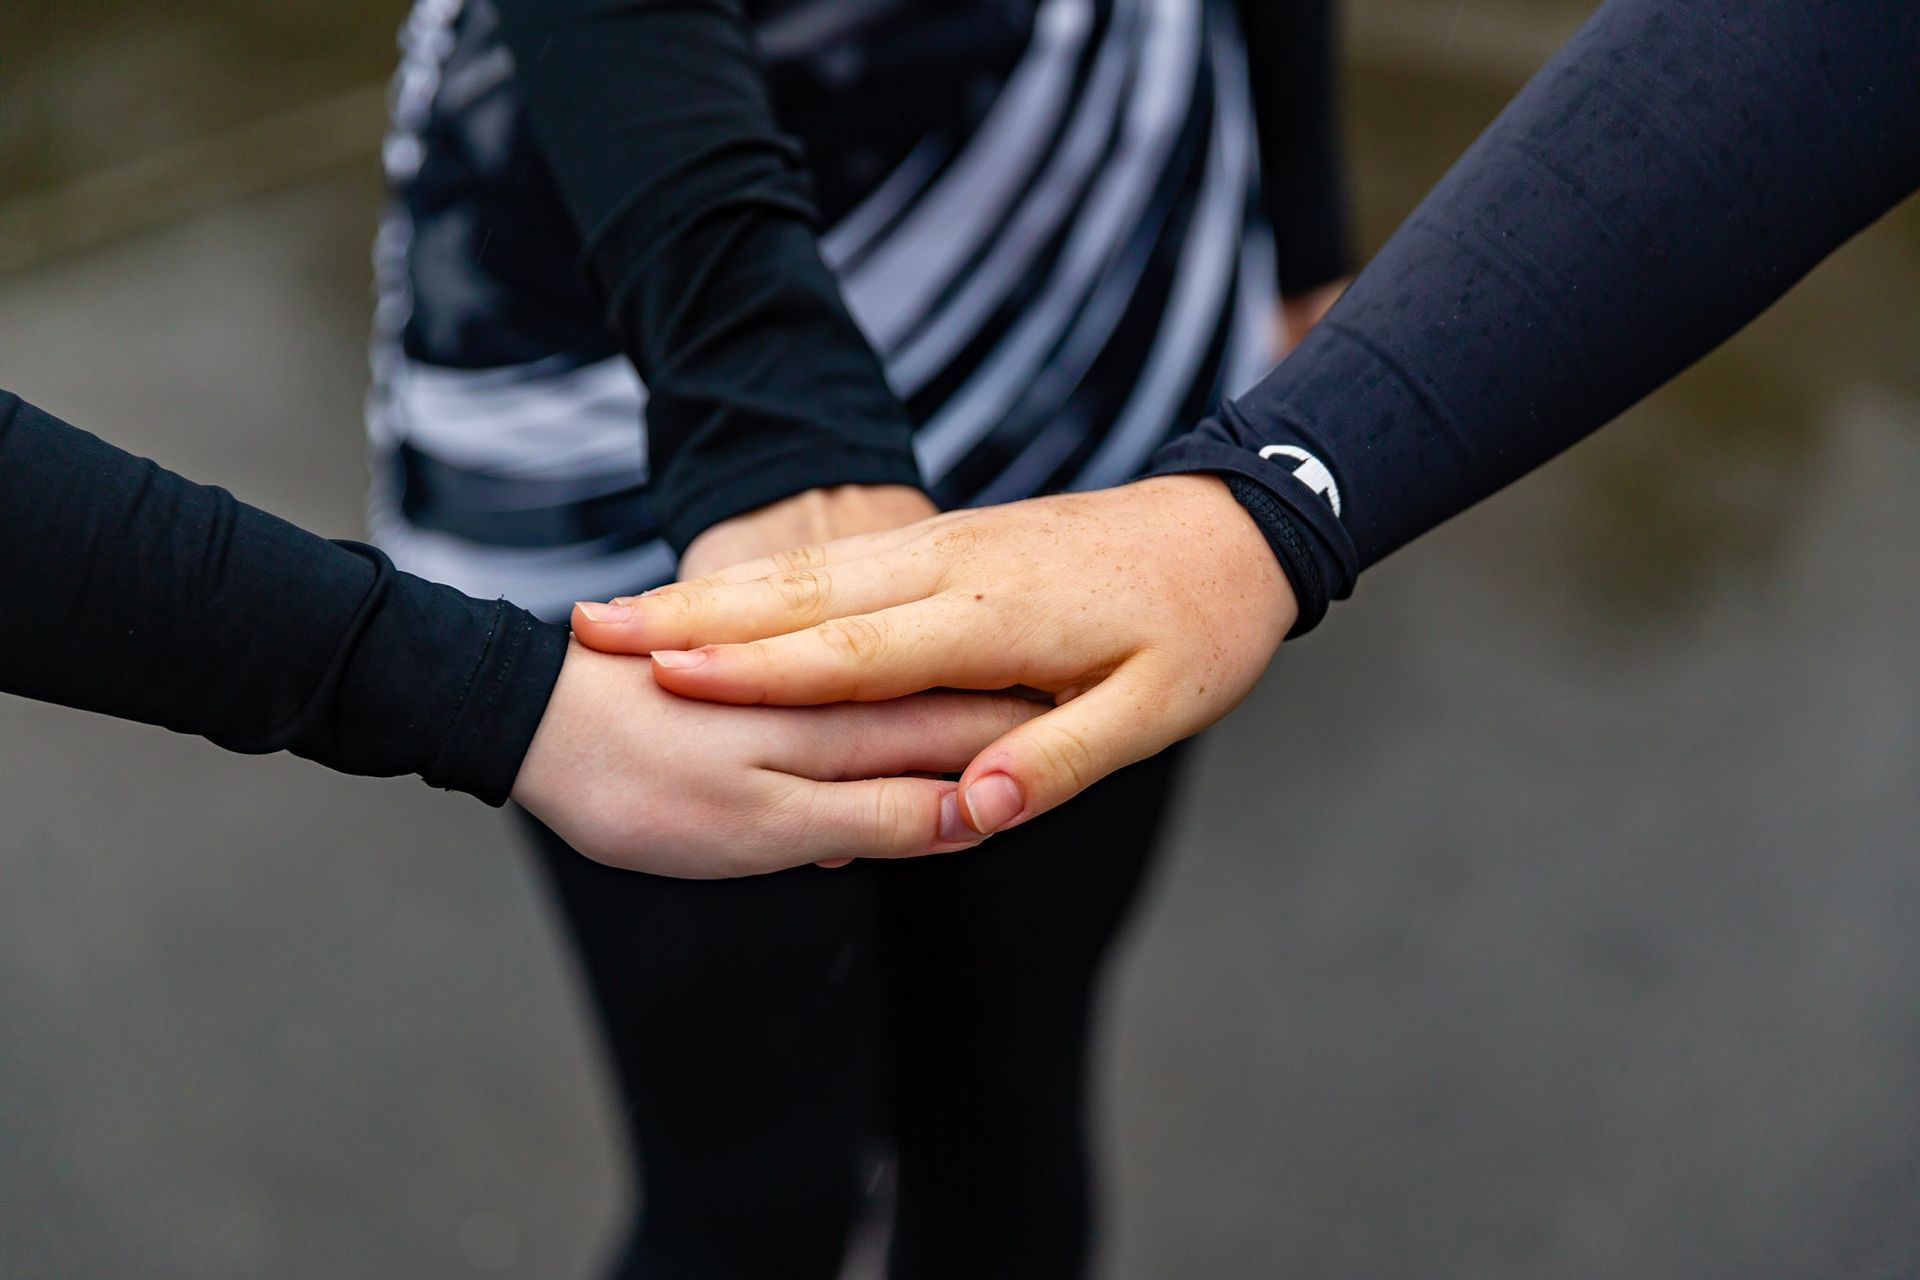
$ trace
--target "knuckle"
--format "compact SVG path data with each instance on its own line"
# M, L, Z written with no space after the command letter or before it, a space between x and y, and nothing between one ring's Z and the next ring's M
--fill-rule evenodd
M986 537L981 524L967 520L941 531L935 536L933 543L935 550L943 556L953 560L963 558L977 549Z
M888 849L902 849L912 847L921 841L922 835L919 807L915 802L915 792L910 788L893 782L876 789L872 835L879 846Z
M1065 725L1036 725L1033 740L1035 752L1042 766L1050 776L1070 784L1076 791L1089 785L1098 778L1097 757L1091 746L1080 733Z
M817 569L826 565L826 551L822 544L807 544L777 552L771 558L778 569L788 573L805 570Z
M822 626L819 630L821 640L828 650L838 657L856 662L868 662L880 656L887 647L887 631L883 625L870 619L856 617L837 619Z
M718 570L689 580L677 585L681 587L696 590L707 590L727 585L727 578L723 571Z
M827 572L810 569L794 569L767 580L782 607L791 612L811 616L824 611L831 595L831 577Z
M795 786L776 791L753 808L752 826L764 832L772 845L787 850L804 850L813 848L827 827L827 816L822 810L818 789L808 786ZM739 841L743 847L752 842ZM755 861L764 860L755 855Z
M690 591L671 591L662 593L652 598L656 602L656 609L670 619L677 621L684 621L695 616L697 603L701 597Z
M715 646L715 653L728 655L724 660L736 663L740 674L753 678L765 679L785 670L792 651L785 642L786 637L776 637L738 644ZM736 667L728 667L723 670L734 671Z

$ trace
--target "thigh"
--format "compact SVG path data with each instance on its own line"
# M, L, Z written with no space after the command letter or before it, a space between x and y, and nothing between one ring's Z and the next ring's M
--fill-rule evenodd
M873 1127L877 1025L875 884L859 866L835 873L813 868L737 881L682 881L607 868L582 857L529 818L539 853L580 956L622 1092L628 1130L640 1162L641 1212L630 1254L635 1274L833 1276L859 1196L860 1163Z
M1177 770L1176 753L1167 753L1110 777L1069 804L966 853L882 867L889 1000L893 1007L894 1128L899 1154L900 1197L894 1276L1077 1276L1084 1264L1090 1194L1086 1126L1089 1033L1100 973L1146 874Z
M892 969L899 979L889 993L899 1010L930 1036L947 1027L959 1037L964 1022L1052 1034L1059 1025L1060 1001L1083 1003L1144 879L1177 772L1177 748L1110 776L1066 805L964 853L881 865L883 923ZM1002 1037L971 1041L970 1058L991 1058Z

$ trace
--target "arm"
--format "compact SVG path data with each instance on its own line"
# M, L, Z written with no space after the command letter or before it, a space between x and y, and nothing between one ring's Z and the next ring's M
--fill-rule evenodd
M815 213L798 146L776 130L747 23L736 0L500 0L504 31L516 59L534 130L585 241L587 264L607 301L608 317L650 390L648 413L655 509L670 540L680 550L708 526L808 489L841 484L919 486L907 415L887 386L878 360L849 316L814 241Z
M566 632L502 602L485 603L395 571L382 554L359 544L328 542L236 500L223 490L194 484L0 393L0 690L204 736L230 750L257 754L285 750L343 772L379 776L418 774L430 783L503 804L547 704L565 652Z
M995 775L1011 780L998 805L968 808L978 831L1026 820L1112 770L1222 716L1255 682L1282 634L1311 626L1367 565L1564 449L1683 369L1757 314L1825 255L1920 184L1920 10L1907 0L1611 0L1508 108L1409 219L1320 326L1258 389L1165 451L1156 476L1125 488L942 517L896 534L849 539L814 551L803 593L768 563L641 600L627 620L592 632L593 644L653 653L657 677L676 691L722 700L803 702L881 696L939 684L988 688L1016 682L1056 691L1063 705L986 749L961 778L966 795Z
M1756 316L1828 254L1920 184L1920 9L1904 0L1611 0L1528 85L1407 220L1317 329L1265 382L1162 454L1157 472L1222 472L1268 534L1301 601L1300 631L1312 626L1368 565L1571 446L1694 362Z
M1259 137L1262 207L1275 233L1279 287L1287 302L1301 301L1342 280L1352 269L1345 156L1340 127L1337 45L1337 6L1335 0L1238 0L1236 5L1248 52L1249 76Z
M410 773L499 805L510 794L593 858L661 873L696 876L762 872L826 857L915 855L975 842L957 820L953 784L899 774L948 771L1033 711L1014 699L945 694L882 707L795 712L707 707L658 690L645 665L569 647L566 632L504 602L485 603L394 570L378 551L327 541L115 448L0 391L0 691L198 734L236 752L288 751L346 773L386 776Z

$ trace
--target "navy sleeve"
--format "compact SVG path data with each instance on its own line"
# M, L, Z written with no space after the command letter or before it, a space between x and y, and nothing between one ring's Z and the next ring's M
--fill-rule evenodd
M1162 452L1155 472L1222 472L1261 522L1301 601L1304 632L1368 565L1566 449L1693 363L1761 312L1829 253L1920 185L1920 7L1911 0L1610 0L1525 88L1407 220L1324 320L1262 384Z
M534 132L585 243L587 266L606 300L609 320L648 387L652 500L667 537L679 549L710 524L805 489L848 482L919 485L908 416L887 385L880 362L849 315L815 241L816 210L797 143L777 132L748 24L736 0L499 0L505 36L515 57Z
M503 602L483 602L396 571L380 552L360 544L328 541L109 445L0 390L0 691L161 726L246 753L290 752L343 772L376 776L418 774L431 784L504 804L557 679L568 633Z
M1279 288L1287 296L1304 293L1348 274L1352 268L1345 155L1340 126L1336 0L1236 0L1248 53L1248 71L1258 131L1262 208L1275 232Z

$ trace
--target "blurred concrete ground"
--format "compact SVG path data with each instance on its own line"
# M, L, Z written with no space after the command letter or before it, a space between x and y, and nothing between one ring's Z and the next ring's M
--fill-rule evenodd
M1383 565L1323 631L1284 652L1259 694L1203 746L1168 858L1113 984L1103 1087L1110 1277L1894 1278L1920 1274L1920 216L1910 207L1842 253L1754 330L1570 458ZM158 732L8 699L0 721L0 1277L576 1276L602 1248L622 1196L607 1084L540 889L497 815L411 784L350 781L287 760L243 760ZM348 163L0 277L0 383L122 443L335 536L358 531L367 245L377 188L370 162ZM1367 240L1376 244L1579 8L1480 3L1356 7L1354 117ZM184 133L356 87L379 69L385 37L238 107L197 80ZM62 162L4 151L10 192L50 190ZM102 132L78 171L123 163L138 147ZM107 67L178 66L138 46L97 57ZM62 29L46 5L5 37ZM126 7L92 0L72 13L119 22Z

